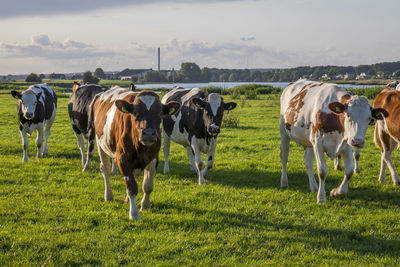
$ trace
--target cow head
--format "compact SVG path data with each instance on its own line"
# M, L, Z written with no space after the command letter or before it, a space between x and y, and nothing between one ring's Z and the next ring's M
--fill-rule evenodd
M192 101L196 107L203 110L203 117L207 132L212 136L216 136L219 134L222 121L223 115L224 110L231 110L235 108L237 104L233 102L223 103L223 99L220 95L215 93L212 93L208 95L207 99L193 98Z
M18 98L20 102L22 114L28 120L34 119L33 118L35 113L36 107L42 93L41 92L37 94L32 90L27 89L29 90L25 90L22 94L16 91L15 90L11 91L11 95L15 98Z
M138 134L139 141L142 145L149 146L155 143L158 137L158 132L160 128L161 119L166 116L174 115L180 109L180 103L171 101L165 104L162 104L157 94L150 91L144 91L136 95L136 96L132 104L124 100L117 100L115 103L120 112L129 113L134 121L134 125Z
M388 112L384 109L380 108L375 109L370 106L368 99L364 96L352 95L346 103L343 104L339 102L333 102L328 105L328 108L334 113L338 115L344 114L344 137L349 145L356 147L363 148L365 140L365 136L368 126L373 119L381 120L388 116Z

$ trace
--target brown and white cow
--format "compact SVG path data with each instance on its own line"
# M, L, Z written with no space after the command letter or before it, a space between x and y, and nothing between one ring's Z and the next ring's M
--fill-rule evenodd
M399 176L392 163L391 154L395 147L400 141L400 91L391 87L386 87L375 97L373 105L374 108L383 108L390 114L383 120L379 121L375 124L374 139L374 143L381 151L381 164L379 177L378 181L381 183L385 183L385 173L386 167L388 167L392 177L393 184L396 186L400 184Z
M335 84L326 84L302 79L288 85L283 91L281 98L280 130L281 138L281 151L280 155L282 163L281 188L288 188L288 180L286 170L288 159L290 139L305 147L305 163L309 179L310 189L314 192L318 191L317 202L325 202L325 181L328 169L324 156L325 152L332 160L339 155L343 158L345 168L345 176L340 186L331 191L331 197L347 193L349 180L353 173L354 165L352 155L352 146L360 148L364 146L365 135L369 124L372 119L382 119L382 114L386 116L387 112L382 109L372 109L366 97L350 94L344 89ZM314 155L316 159L319 179L318 187L313 173L313 165Z
M101 162L101 170L105 183L105 201L111 201L113 196L109 181L110 175L110 158L114 158L118 166L126 186L126 194L130 204L129 219L139 220L139 212L136 206L136 197L138 193L138 186L136 180L137 172L144 169L143 189L144 193L141 203L141 209L150 209L150 194L153 189L154 177L158 163L158 155L161 144L161 132L160 125L162 117L174 114L179 110L181 104L174 102L170 102L163 105L160 100L157 94L151 91L132 92L119 87L115 87L96 96L92 103L92 113L90 118L91 130L95 132L96 141Z

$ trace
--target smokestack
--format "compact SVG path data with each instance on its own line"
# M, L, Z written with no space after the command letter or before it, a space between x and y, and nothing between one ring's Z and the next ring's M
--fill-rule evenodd
M160 48L158 48L158 72L160 72Z

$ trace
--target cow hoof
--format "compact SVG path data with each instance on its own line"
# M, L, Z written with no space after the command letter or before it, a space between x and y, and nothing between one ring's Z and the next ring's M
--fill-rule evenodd
M141 207L140 211L149 210L150 210L151 206L151 205L150 201L142 201L141 203Z
M132 221L140 221L140 217L138 213L134 213L136 214L131 215L133 214L129 214L129 219Z
M379 178L378 181L380 184L386 184L386 182L385 178Z
M360 170L358 169L354 169L354 174L359 174L360 172Z
M205 179L200 179L199 181L199 185L205 185L206 181L205 183Z
M164 166L164 172L162 173L167 174L170 172L169 168L165 168Z
M335 188L331 190L330 195L332 197L336 197L342 194L338 188Z
M112 192L108 192L108 194L106 191L105 196L105 201L112 201L113 200L113 196Z
M326 200L324 199L319 199L318 198L317 203L326 203Z
M394 181L393 184L393 186L399 186L400 184L400 182L398 181Z
M22 163L24 163L28 162L28 159L27 158L23 158Z
M318 192L318 187L316 186L314 187L310 187L310 190L313 192Z
M85 165L83 169L81 170L84 172L88 172L90 169L91 168Z

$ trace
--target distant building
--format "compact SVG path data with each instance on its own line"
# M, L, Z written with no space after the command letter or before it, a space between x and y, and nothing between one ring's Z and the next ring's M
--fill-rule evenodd
M366 79L368 77L366 73L364 72L360 73L359 75L357 75L355 79L358 80Z
M355 74L354 73L350 73L346 72L344 75L343 79L345 80L349 80L354 79Z
M127 68L117 74L119 75L117 76L121 77L125 77L130 76L128 77L137 76L139 78L143 77L147 72L149 72L154 71L150 68L151 69L129 69Z
M322 80L330 80L330 76L329 75L325 73L325 75L324 73L321 77Z

